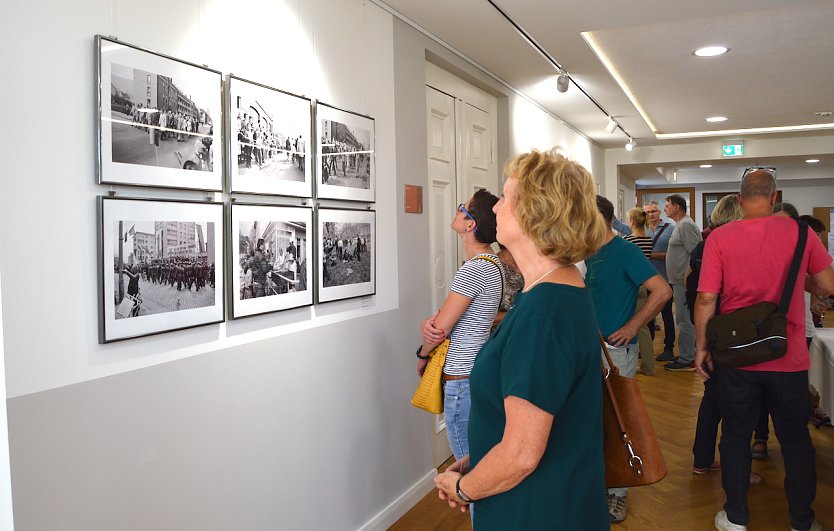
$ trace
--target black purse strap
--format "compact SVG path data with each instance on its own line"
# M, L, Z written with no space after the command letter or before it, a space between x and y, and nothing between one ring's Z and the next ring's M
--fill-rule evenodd
M786 315L788 310L797 278L801 261L802 261L807 240L808 227L805 223L797 221L798 229L799 233L796 247L781 298L779 306L777 311L781 314Z
M652 241L652 246L654 249L654 246L662 234L669 225L669 223L667 222L661 226L659 231L657 232L656 233Z

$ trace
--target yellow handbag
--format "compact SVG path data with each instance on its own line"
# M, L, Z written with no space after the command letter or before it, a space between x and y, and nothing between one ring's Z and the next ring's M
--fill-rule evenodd
M447 338L431 352L429 361L411 400L413 405L428 412L438 414L443 413L444 409L443 404L443 392L441 378L442 372L450 342Z

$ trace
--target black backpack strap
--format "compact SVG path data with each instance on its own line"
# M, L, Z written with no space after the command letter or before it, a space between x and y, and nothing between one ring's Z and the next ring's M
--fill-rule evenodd
M808 225L802 222L797 221L799 234L797 243L784 288L782 294L780 303L777 311L782 314L787 314L790 302L799 271L800 264L802 260L807 241Z

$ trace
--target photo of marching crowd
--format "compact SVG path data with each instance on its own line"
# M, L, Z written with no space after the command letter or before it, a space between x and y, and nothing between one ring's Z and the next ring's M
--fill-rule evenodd
M334 120L321 119L321 184L363 189L370 189L371 165L371 157L373 153L371 146L371 134L369 130L351 126Z
M240 267L239 282L239 300L267 297L284 294L302 292L307 290L308 265L306 260L307 252L307 223L299 221L240 221L239 226L239 240L238 259Z
M190 86L185 79L175 79L154 73L112 63L110 81L110 118L112 153L112 162L212 172L214 160L213 149L213 121L206 105L201 106L195 99L208 103L210 95L200 95L197 86Z
M371 242L371 223L324 222L322 226L322 247L323 251L322 260L323 274L322 283L323 287L329 287L370 282L372 265L370 248Z
M121 319L198 308L215 305L215 258L214 222L152 221L119 221L114 223L114 259L113 263L115 310L115 319Z

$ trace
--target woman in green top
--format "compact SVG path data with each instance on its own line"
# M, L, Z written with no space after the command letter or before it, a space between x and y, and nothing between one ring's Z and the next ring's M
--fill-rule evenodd
M471 374L470 453L435 479L440 498L463 510L475 501L474 530L573 530L592 531L609 528L604 480L600 342L593 306L582 276L573 264L594 253L602 243L605 230L595 204L595 184L590 174L580 165L554 152L533 152L517 156L507 164L503 197L496 206L498 240L512 252L526 283L505 318L480 351Z

